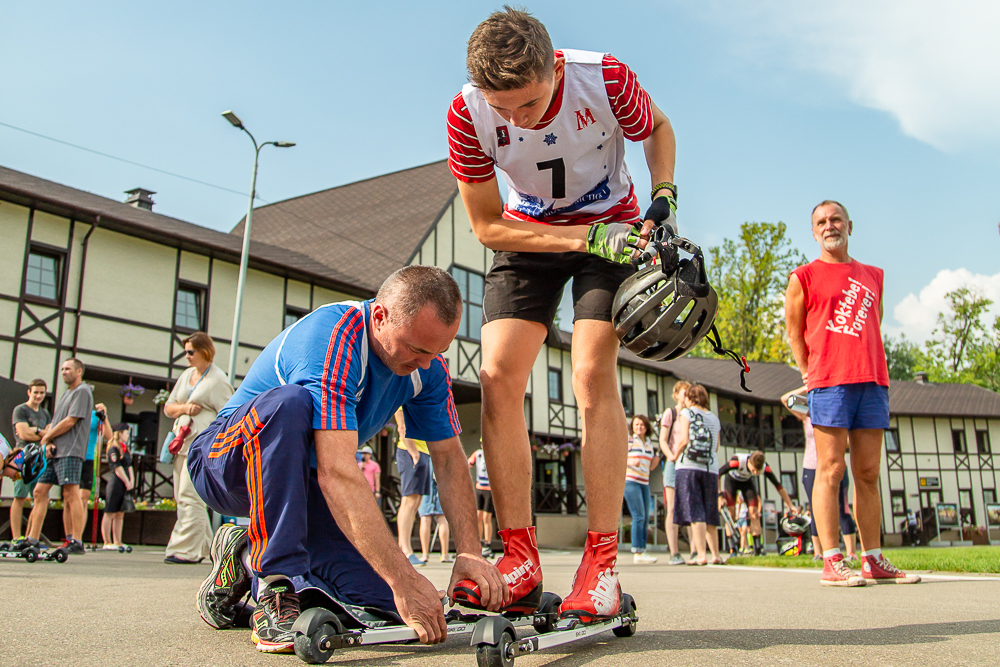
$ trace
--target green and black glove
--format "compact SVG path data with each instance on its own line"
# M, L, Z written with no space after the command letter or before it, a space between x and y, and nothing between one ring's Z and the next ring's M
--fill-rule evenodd
M640 239L639 229L630 224L620 223L597 223L590 227L587 240L587 252L601 257L612 262L622 264L629 264L634 251L638 250L638 243Z

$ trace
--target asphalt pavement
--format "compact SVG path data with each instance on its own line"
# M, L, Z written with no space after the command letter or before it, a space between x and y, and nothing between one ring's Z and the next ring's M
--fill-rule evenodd
M622 553L619 570L623 589L636 598L640 620L638 633L632 638L616 638L609 632L546 652L517 658L517 666L651 665L1000 665L1000 577L932 575L916 586L872 586L861 589L822 589L816 571L753 568L632 565L630 553ZM72 557L66 564L0 559L0 597L4 609L0 632L0 666L56 665L79 666L290 666L302 664L294 655L265 655L254 650L247 629L216 631L199 619L194 603L197 588L210 569L208 565L164 565L161 552L141 547L133 553L100 552ZM475 666L475 650L464 635L434 647L399 645L337 651L329 663L372 666ZM566 594L580 553L548 552L541 554L547 591ZM451 567L433 562L421 571L442 588L447 582Z

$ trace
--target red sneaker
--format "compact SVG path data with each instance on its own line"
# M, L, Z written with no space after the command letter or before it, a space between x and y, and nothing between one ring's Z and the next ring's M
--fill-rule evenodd
M542 579L534 526L525 528L500 530L499 535L503 543L504 553L495 564L511 591L511 602L501 610L528 614L534 613L540 604L542 593ZM470 580L462 580L456 584L453 595L454 601L470 608L483 609L478 585Z
M821 580L821 585L826 586L849 587L865 586L866 583L863 577L853 572L844 559L843 554L838 554L824 559L824 568Z
M560 618L575 618L586 624L617 616L621 607L621 594L618 582L618 574L615 570L618 551L618 533L599 533L588 531L583 558L574 578L572 591L559 608Z
M865 580L875 584L914 584L921 582L921 576L913 574L907 574L893 566L882 554L878 556L863 556L862 573Z

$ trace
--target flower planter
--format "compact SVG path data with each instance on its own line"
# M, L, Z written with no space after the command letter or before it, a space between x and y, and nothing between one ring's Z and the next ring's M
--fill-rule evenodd
M166 546L176 521L176 511L146 510L139 510L124 514L122 537L123 543L135 545L149 545ZM41 531L51 542L58 543L62 541L64 534L62 519L62 509L49 508ZM90 544L92 537L94 515L92 507L88 512L84 538L85 543ZM103 510L97 510L97 530L98 544L102 543L101 530L101 523L103 519Z

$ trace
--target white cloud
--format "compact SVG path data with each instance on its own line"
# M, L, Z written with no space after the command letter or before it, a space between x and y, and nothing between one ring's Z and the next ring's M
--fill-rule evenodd
M886 323L883 327L884 333L897 337L903 332L910 340L921 343L930 338L937 322L937 315L948 310L947 293L965 285L973 285L979 288L986 296L994 301L989 314L989 320L1000 315L1000 273L991 276L980 274L974 274L964 268L955 270L943 269L923 288L918 295L911 293L904 298L893 308L892 313L898 325Z
M713 18L731 25L745 56L772 66L822 72L837 80L853 102L893 114L905 134L943 150L958 150L1000 140L1000 39L996 38L1000 19L1000 4L992 0L969 0L947 3L936 0L844 0L822 3L793 0L759 0L742 7L728 2L713 3Z

